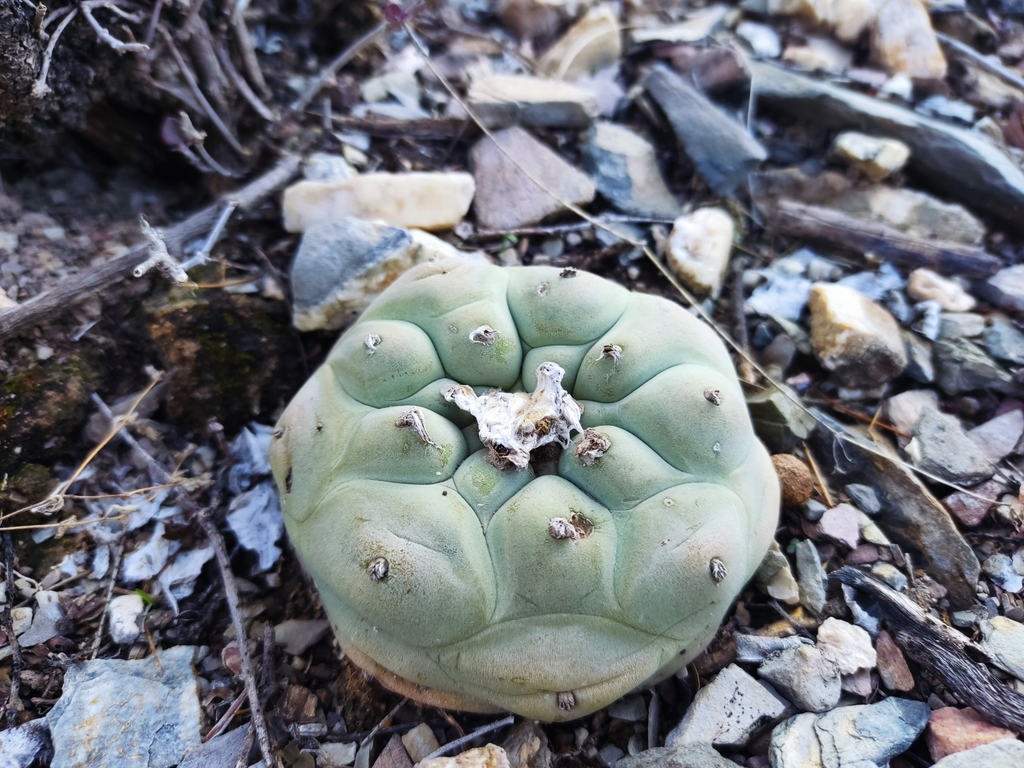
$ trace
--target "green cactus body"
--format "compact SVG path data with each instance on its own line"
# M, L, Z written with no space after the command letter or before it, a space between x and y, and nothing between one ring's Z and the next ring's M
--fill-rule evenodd
M593 274L543 267L501 268L480 263L440 261L416 266L390 287L337 342L328 359L296 396L278 423L271 456L290 538L321 594L340 642L350 657L398 691L441 706L481 711L507 710L542 720L567 720L593 712L633 689L671 674L697 655L712 638L731 602L758 566L773 536L780 501L777 480L767 454L755 437L728 353L713 332L672 301L628 291ZM494 441L506 412L517 419L510 438L528 446L515 455Z

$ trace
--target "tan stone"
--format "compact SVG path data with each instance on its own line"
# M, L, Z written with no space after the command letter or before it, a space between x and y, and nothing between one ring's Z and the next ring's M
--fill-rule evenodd
M550 76L572 81L583 75L591 74L618 61L622 55L621 28L613 6L609 4L603 4L592 9L566 32L539 60L540 68Z
M938 302L942 309L951 312L967 312L975 307L976 301L961 285L954 281L943 277L931 270L924 268L920 268L913 271L909 276L906 290L908 295L916 301L922 301L933 300Z
M871 59L894 75L902 74L915 79L942 79L946 75L947 63L931 24L930 16L919 0L880 0L878 10L871 26Z
M585 128L599 112L598 102L591 92L565 81L522 75L491 75L474 81L467 95L468 103L488 127L503 127L514 124L575 128Z
M667 259L669 267L689 289L704 295L717 296L721 288L731 253L735 228L732 218L722 209L710 207L701 209L676 219L669 240Z
M504 749L493 744L488 744L483 747L468 750L454 757L439 757L419 763L418 768L510 768L508 757Z
M459 172L411 172L399 174L373 173L338 182L303 181L286 188L283 201L284 225L288 232L303 232L314 226L324 224L345 216L382 221L392 226L437 230L449 229L461 222L470 207L475 193L475 183L471 174Z
M875 137L851 131L840 134L834 142L833 149L840 158L873 181L880 181L902 169L910 157L910 148L902 142L892 139Z
M403 745L414 763L418 763L440 747L435 735L429 725L422 723L415 728L405 734L401 738Z
M811 314L811 344L815 355L824 367L834 372L843 384L850 387L877 388L900 374L908 363L898 324L889 312L852 288L819 282L812 287L809 299Z
M993 725L984 719L975 709L968 707L961 709L954 707L947 707L932 712L927 731L926 739L932 759L937 762L948 755L967 750L1002 739L1015 738L1016 734L1009 730Z

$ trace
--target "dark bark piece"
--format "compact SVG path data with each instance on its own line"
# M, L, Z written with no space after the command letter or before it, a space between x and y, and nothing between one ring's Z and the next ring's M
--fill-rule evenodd
M876 522L886 535L912 556L913 561L948 590L948 599L954 609L966 608L974 604L976 586L980 572L980 565L972 549L957 529L949 513L914 473L897 463L895 453L885 442L878 442L875 446L881 455L870 453L848 440L840 440L824 429L818 429L812 437L816 448L815 455L822 458L827 475L851 478L840 481L863 483L874 488L881 503L881 513L876 516ZM870 438L856 432L853 436L864 444L870 443ZM892 460L885 460L884 454L891 454Z
M917 239L882 223L858 218L832 208L802 203L794 200L782 199L758 208L771 209L769 227L780 234L826 243L837 248L862 254L869 252L879 259L907 269L925 267L944 274L974 277L987 277L996 273L1003 265L1000 259L986 252L983 248L947 241Z
M949 688L991 722L1019 733L1024 731L1024 696L1001 683L983 662L988 658L984 650L960 633L927 614L907 597L857 569L847 566L831 574L830 578L855 588L875 600L885 615L898 643L908 656L935 675Z
M131 273L133 269L147 259L149 254L147 244L143 242L135 245L124 255L66 279L50 290L37 295L20 305L0 314L0 341L5 339L74 305L81 300L101 291ZM183 221L163 230L166 243L172 253L188 240L207 233L219 217L227 199L236 201L239 209L247 209L287 184L299 171L302 157L290 155L280 160L272 169L235 192L229 193L221 200L199 211Z

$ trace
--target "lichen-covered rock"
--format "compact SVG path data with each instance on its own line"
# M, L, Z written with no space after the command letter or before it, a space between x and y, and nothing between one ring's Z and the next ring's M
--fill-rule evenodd
M700 652L714 634L732 599L762 561L777 520L779 489L769 457L754 435L731 361L713 332L673 302L627 290L590 274L547 267L506 268L444 259L416 266L387 289L345 334L281 417L272 442L272 462L290 537L317 586L345 653L393 689L436 705L480 711L507 709L532 718L563 721L593 712L643 683L672 674Z

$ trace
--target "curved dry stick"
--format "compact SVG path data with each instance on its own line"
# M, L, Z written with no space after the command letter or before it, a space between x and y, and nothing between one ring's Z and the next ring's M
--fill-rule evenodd
M1000 682L986 665L977 660L989 658L984 649L957 631L926 613L909 598L856 568L847 566L829 575L830 579L852 587L874 599L884 613L896 639L910 657L936 676L966 703L985 716L989 721L1018 733L1024 732L1024 696Z

